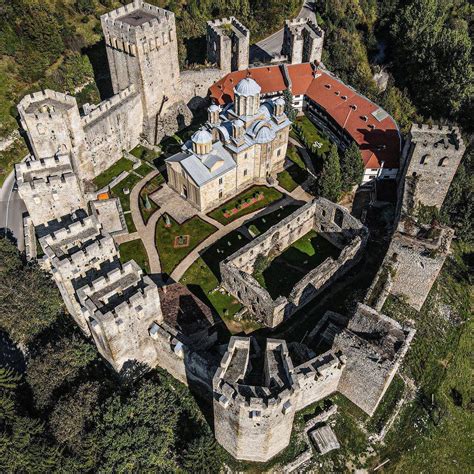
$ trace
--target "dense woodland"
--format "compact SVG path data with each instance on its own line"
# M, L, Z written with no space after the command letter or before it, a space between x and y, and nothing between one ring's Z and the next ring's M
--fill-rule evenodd
M0 323L4 347L11 347L0 368L0 471L5 472L127 472L131 471L178 472L215 472L227 456L214 442L209 426L190 392L161 371L154 371L135 383L121 384L96 353L95 347L81 335L65 314L60 295L49 278L34 264L26 264L9 241L0 238ZM462 322L469 312L468 271L472 267L474 162L472 144L472 95L473 91L472 46L473 6L466 0L316 0L319 22L326 32L324 64L344 80L386 108L396 119L404 133L415 120L460 124L468 147L439 219L454 226L457 234L456 257L450 264L451 286L436 286L442 299L446 294ZM14 104L27 92L44 86L77 94L79 102L96 101L110 93L98 16L120 3L110 0L0 0L0 137L17 127ZM447 334L422 333L427 342L411 353L422 360L415 372L423 396L413 404L417 416L424 420L423 430L410 439L405 452L393 448L406 433L395 429L383 455L392 458L392 469L399 467L406 472L422 465L427 472L435 472L443 450L456 449L452 439L464 435L472 420L472 384L465 380L471 368L466 362L473 323L460 323ZM204 61L203 37L206 19L233 14L251 29L254 41L277 29L301 7L296 0L222 0L148 1L173 10L177 17L180 60L184 68ZM337 149L328 153L325 173L343 192L361 171L346 166L358 150L349 150L337 166ZM381 66L390 73L388 88L380 93L371 77ZM439 397L443 417L433 414L424 401ZM422 461L407 452L416 444L425 455ZM451 344L432 356L431 352L446 340ZM458 472L467 472L467 457ZM451 430L450 420L455 420L459 431ZM341 179L338 166L345 170ZM24 355L13 347L17 343Z

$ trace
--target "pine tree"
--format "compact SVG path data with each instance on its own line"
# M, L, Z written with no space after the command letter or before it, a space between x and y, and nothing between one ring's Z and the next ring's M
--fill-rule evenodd
M328 199L332 201L337 202L341 194L342 188L341 172L340 168L339 157L336 144L332 144L331 148L328 154L325 155L323 159L322 170L319 177L317 185L317 192L320 196Z
M361 184L365 168L358 145L354 141L347 150L342 155L340 161L340 165L342 184L342 189L346 191L350 190L353 186Z
M287 88L283 93L283 97L285 101L285 112L290 121L292 121L292 122L296 119L297 115L297 110L293 107L292 103L293 101L293 97L291 91Z

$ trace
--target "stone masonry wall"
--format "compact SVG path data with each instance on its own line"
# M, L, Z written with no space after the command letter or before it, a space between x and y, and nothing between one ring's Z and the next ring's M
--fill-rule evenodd
M136 90L135 86L131 86L108 100L104 101L88 114L81 118L94 169L94 174L98 175L103 171L108 168L123 155L124 150L129 151L139 144L143 121L143 110L140 95Z
M365 246L368 236L366 228L343 208L324 199L320 198L305 205L220 263L223 287L235 296L260 320L270 327L275 327L314 297L358 261ZM280 296L274 301L267 292L253 277L254 265L258 255L275 256L312 229L316 230L335 245L343 249L337 261L329 258L296 284L289 298Z

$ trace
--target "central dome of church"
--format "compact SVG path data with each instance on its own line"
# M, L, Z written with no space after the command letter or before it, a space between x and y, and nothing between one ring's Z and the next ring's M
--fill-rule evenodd
M254 96L261 93L261 88L256 81L250 78L245 78L240 81L235 88L235 93L241 96Z

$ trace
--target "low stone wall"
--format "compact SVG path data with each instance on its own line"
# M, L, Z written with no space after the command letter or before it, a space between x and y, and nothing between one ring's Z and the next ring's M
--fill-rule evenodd
M222 282L224 288L239 299L256 317L270 327L275 327L311 300L349 269L359 260L368 238L368 230L344 208L320 197L305 205L220 263ZM258 283L253 276L255 262L259 256L275 256L313 229L342 250L337 260L329 258L309 273L295 285L288 298L280 296L274 301L267 290Z

